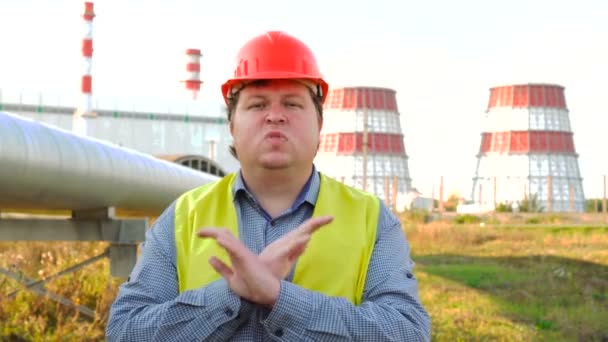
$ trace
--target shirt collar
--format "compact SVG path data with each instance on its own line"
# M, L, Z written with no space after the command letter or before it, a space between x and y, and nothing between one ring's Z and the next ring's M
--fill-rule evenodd
M320 178L319 174L316 170L316 168L313 163L312 173L293 203L290 209L294 210L304 203L307 202L314 206L316 205L317 197L319 192L320 182ZM239 169L232 191L234 201L240 193L257 202L255 198L248 189L246 184L242 176L242 171Z

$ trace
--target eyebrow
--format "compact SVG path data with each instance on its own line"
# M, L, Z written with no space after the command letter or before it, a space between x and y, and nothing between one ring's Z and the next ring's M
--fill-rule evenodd
M304 98L306 94L291 93L288 93L281 95L281 98ZM246 98L247 100L252 99L266 99L268 96L265 94L249 94L251 95L247 95Z

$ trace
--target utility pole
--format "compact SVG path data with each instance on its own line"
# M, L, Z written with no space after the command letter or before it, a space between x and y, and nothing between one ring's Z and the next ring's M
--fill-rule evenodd
M444 210L443 197L443 176L441 176L440 179L439 197L438 206L438 210L441 214Z
M552 193L552 177L553 176L549 175L547 181L547 212L552 212L553 208L552 203L553 198Z
M209 140L209 146L208 144L209 149L208 153L209 157L210 160L215 161L215 141L213 140Z
M575 212L575 202L574 187L572 183L573 182L569 182L569 195L570 207L570 211Z
M384 178L384 192L385 202L387 206L390 206L390 201L389 184L389 179L387 175L385 175Z
M396 210L397 206L397 200L398 184L398 180L397 176L393 176L392 190L392 194L391 203L392 207Z
M367 154L368 138L367 115L367 109L366 96L365 89L361 89L363 97L362 101L363 113L363 124L362 159L362 185L363 191L367 191Z
M496 210L497 204L497 178L495 175L493 178L493 198L494 210Z
M603 196L602 207L602 211L605 217L607 212L606 203L606 175L604 175L603 178Z

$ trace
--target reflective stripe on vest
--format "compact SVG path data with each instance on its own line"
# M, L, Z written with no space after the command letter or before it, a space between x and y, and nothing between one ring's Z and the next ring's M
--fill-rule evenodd
M305 252L297 261L293 282L305 288L332 296L342 297L357 305L361 303L368 267L375 241L380 207L378 198L344 185L320 173L321 179L319 193L312 217L330 215L335 218L331 223L321 228L313 235ZM229 229L235 236L239 237L239 228L232 190L237 174L233 173L217 181L187 192L177 200L175 208L175 236L179 293L201 287L221 278L208 262L210 256L216 256L229 265L231 264L226 252L212 239L204 239L197 237L196 232L204 227L223 227Z

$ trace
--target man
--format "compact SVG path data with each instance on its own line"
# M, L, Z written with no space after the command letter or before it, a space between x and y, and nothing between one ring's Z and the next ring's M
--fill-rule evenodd
M281 32L269 32L248 41L239 52L234 76L222 86L234 146L230 149L240 162L241 170L214 183L187 192L167 209L148 232L142 253L128 281L122 285L111 310L107 331L108 340L137 340L184 341L188 340L281 341L316 340L401 341L430 339L430 318L419 301L408 245L399 221L375 196L350 188L317 172L313 164L322 125L322 104L329 88L319 72L313 53L300 40Z

